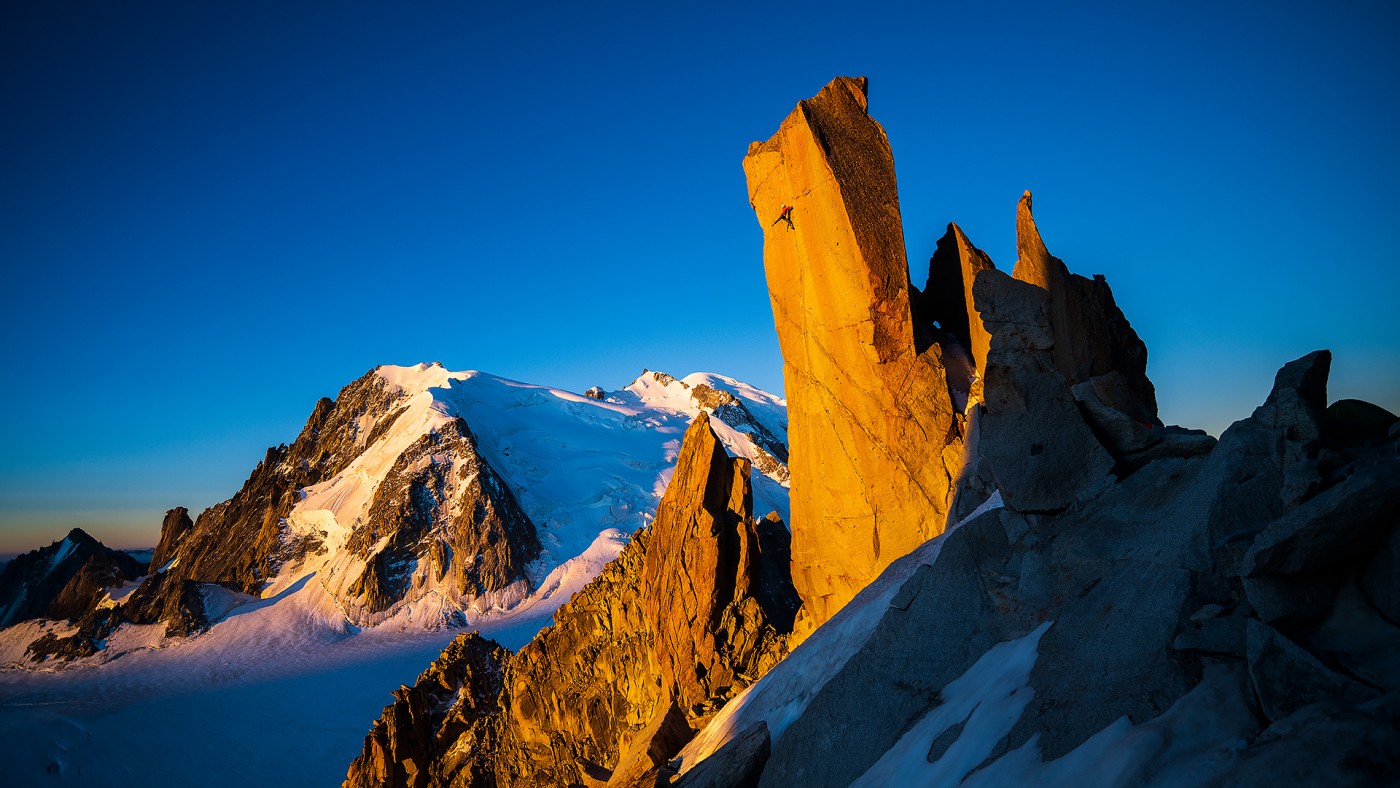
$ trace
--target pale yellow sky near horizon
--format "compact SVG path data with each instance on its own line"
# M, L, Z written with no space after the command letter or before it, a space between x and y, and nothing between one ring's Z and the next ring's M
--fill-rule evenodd
M146 510L108 510L72 509L22 512L6 512L5 518L0 521L0 557L6 557L36 550L62 539L74 528L80 528L112 549L137 549L154 547L157 541L164 512L150 512Z

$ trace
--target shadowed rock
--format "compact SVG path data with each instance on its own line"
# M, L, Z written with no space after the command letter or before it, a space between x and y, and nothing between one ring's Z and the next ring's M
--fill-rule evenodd
M151 565L153 570L158 570L165 566L175 555L180 545L193 529L194 523L189 516L188 510L184 507L177 507L167 511L161 525L160 538L152 557Z
M1279 720L1308 705L1329 700L1339 700L1353 705L1375 698L1379 694L1373 689L1336 673L1325 666L1316 658L1266 624L1250 620L1247 629L1247 643L1250 674L1264 713L1270 720Z
M501 714L504 661L511 655L505 649L473 632L458 636L411 686L394 691L394 699L374 724L345 783L346 788L421 788L432 784L482 788L496 785L488 756L497 745L495 725L486 724Z
M126 553L108 548L82 530L75 528L63 539L43 548L19 556L8 563L0 574L0 628L30 619L41 618L72 620L80 617L93 607L108 589L137 578L145 572L146 566Z
M741 732L716 752L671 784L675 788L752 788L757 785L771 752L771 742L766 722L758 722Z
M975 308L973 294L973 284L979 272L996 268L989 256L973 245L958 225L950 223L945 233L937 242L936 249L930 260L927 283L923 292L921 316L953 335L972 357L975 369L980 372L985 369L991 338Z
M980 272L973 288L977 309L992 338L984 375L984 403L975 407L968 444L976 452L965 471L965 489L971 490L977 476L982 476L981 486L1000 490L1007 507L1026 512L1057 512L1068 508L1085 488L1103 482L1114 462L1085 423L1065 381L1053 362L1053 352L1058 336L1053 332L1049 318L1050 296L1042 289L1016 280L997 270ZM976 503L986 496L970 495Z
M1013 271L1014 278L1041 287L1050 294L1050 319L1056 338L1053 355L1056 367L1071 386L1111 372L1120 373L1124 383L1121 397L1107 403L1137 421L1149 425L1158 425L1155 389L1146 375L1147 349L1116 304L1105 280L1100 275L1090 279L1070 273L1063 262L1049 253L1041 237L1032 214L1032 196L1027 190L1019 202L1016 221L1018 260Z

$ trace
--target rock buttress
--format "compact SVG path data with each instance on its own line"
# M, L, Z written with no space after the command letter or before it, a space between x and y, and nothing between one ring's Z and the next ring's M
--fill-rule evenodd
M675 472L660 503L643 572L643 606L651 629L656 633L654 648L664 688L683 710L700 715L717 699L726 699L735 688L747 684L773 664L780 652L770 618L759 598L762 568L759 527L751 513L750 463L743 459L730 459L708 423L708 417L702 412L688 429Z
M474 632L458 636L410 687L401 687L367 735L362 753L352 764L344 784L346 788L394 787L413 788L430 785L449 785L485 788L496 786L488 755L496 746L497 727L489 724L500 715L503 689L502 665L511 653Z
M752 205L765 232L764 258L769 292L782 353L790 422L793 581L804 602L797 629L805 633L826 620L893 560L944 529L952 485L963 456L940 345L918 349L892 153L882 127L868 115L865 79L837 78L812 99L801 101L769 141L752 144L744 161ZM790 205L792 228L777 218Z
M798 599L786 572L784 526L773 515L756 522L752 514L748 461L728 457L702 412L686 433L677 467L651 528L639 532L615 560L554 614L554 624L502 664L500 691L483 685L471 697L496 697L498 710L477 715L448 735L440 734L452 720L444 692L401 691L367 738L364 753L351 767L346 785L649 785L710 714L782 658ZM474 671L453 666L472 655L449 650L429 672L467 676ZM475 670L486 681L495 680L489 671ZM468 681L454 691L460 696L469 691ZM422 780L401 782L411 771Z

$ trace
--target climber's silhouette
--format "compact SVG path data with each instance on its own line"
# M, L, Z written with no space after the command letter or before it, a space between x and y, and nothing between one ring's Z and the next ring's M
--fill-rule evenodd
M795 229L791 218L792 206L785 204L781 207L781 212L779 216L770 226L775 225L780 221L783 221L787 223L789 230Z

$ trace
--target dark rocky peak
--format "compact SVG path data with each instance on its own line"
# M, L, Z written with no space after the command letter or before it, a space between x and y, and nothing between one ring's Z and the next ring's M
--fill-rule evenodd
M1324 349L1312 352L1287 364L1278 371L1271 391L1265 402L1254 411L1251 418L1264 428L1284 432L1287 439L1303 447L1314 447L1321 440L1327 405L1327 384L1332 358L1330 351Z
M194 523L189 516L188 508L183 507L177 507L167 511L162 523L160 539L152 557L152 568L158 570L166 565L174 556L179 547L192 530Z
M1031 212L1031 194L1027 191L1018 203L1017 220L1017 245L1019 258L1013 271L1015 279L1039 286L1050 294L1050 322L1055 335L1053 355L1057 368L1071 386L1114 372L1121 376L1121 384L1113 389L1120 395L1105 404L1148 426L1162 426L1157 417L1155 389L1146 375L1147 348L1114 301L1111 290L1102 276L1096 275L1091 279L1071 273L1063 262L1047 251Z
M963 470L956 513L967 514L998 489L1007 507L1024 512L1044 513L1064 511L1086 490L1102 483L1113 468L1113 460L1084 421L1065 380L1054 363L1053 352L1057 338L1050 323L1050 296L1045 290L990 268L979 273L973 287L976 308L991 339L983 379L983 401L971 413L968 444L974 447Z
M969 413L968 446L955 515L965 516L997 489L1010 509L1043 514L1063 511L1110 483L1109 474L1122 478L1159 459L1201 456L1211 451L1216 441L1202 431L1163 426L1156 418L1155 396L1145 375L1146 349L1116 307L1106 283L1071 274L1062 262L1047 253L1030 212L1030 193L1022 198L1018 218L1018 243L1021 256L1013 277L988 266L976 272L972 286L975 320L989 336L987 356L980 380L979 404ZM955 232L948 245L960 243Z
M1213 550L1231 552L1237 560L1249 541L1264 525L1301 503L1321 486L1328 457L1321 439L1325 417L1326 383L1332 355L1324 349L1297 359L1281 367L1266 401L1248 418L1235 422L1222 434L1218 447L1212 452L1203 474L1212 506L1206 515Z
M972 358L975 371L979 374L984 369L991 338L977 314L972 294L973 284L978 272L996 268L989 256L974 246L958 226L950 222L944 235L938 240L935 251L930 260L927 282L918 303L922 323L933 325L952 336Z
M297 470L323 478L335 475L390 429L403 411L402 402L406 393L387 383L377 367L343 388L334 401L323 398L319 400L306 425L287 453L287 461L298 466Z
M374 724L345 782L346 788L421 788L425 786L496 786L490 757L497 745L497 728L488 723L499 714L504 700L504 666L511 653L475 632L459 635L413 684L394 691L394 701ZM457 757L449 760L443 756L453 749Z
M5 566L0 575L0 628L34 618L71 620L79 617L98 602L108 589L137 578L145 572L147 566L124 552L108 548L81 529L74 528L64 538L45 547L19 556Z
M190 528L184 525L185 514L167 515L155 567L169 569L131 602L144 602L144 608L128 611L139 620L172 615L190 598L184 582L219 584L255 597L283 565L322 548L316 539L294 537L286 531L285 520L297 500L297 491L334 477L391 428L403 411L403 392L388 384L375 369L343 388L335 401L321 398L294 443L269 448L265 457L234 497L202 512Z
M375 369L343 388L336 400L319 399L298 438L289 445L271 446L235 496L202 512L192 523L187 510L181 507L168 511L162 524L161 538L153 556L154 573L115 610L79 610L80 631L56 652L69 656L90 653L97 643L123 623L151 624L165 621L168 635L186 636L208 626L203 603L203 586L215 586L256 597L284 564L323 549L318 540L288 533L285 520L296 502L298 490L320 483L341 472L370 445L390 429L404 409L405 392L389 384Z
M351 552L368 560L362 573L349 588L352 599L341 599L352 610L363 606L362 625L406 599L415 577L456 601L467 602L485 593L499 591L525 578L525 566L539 556L541 548L535 527L499 474L480 456L477 440L464 420L457 418L423 435L399 456L377 489L366 522L354 530L345 544Z

